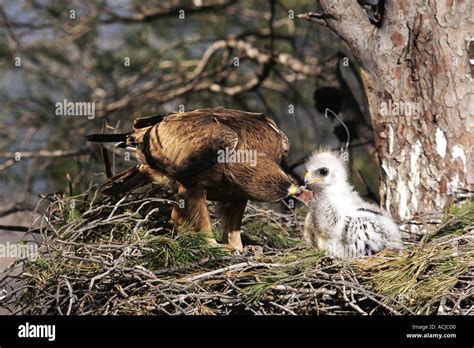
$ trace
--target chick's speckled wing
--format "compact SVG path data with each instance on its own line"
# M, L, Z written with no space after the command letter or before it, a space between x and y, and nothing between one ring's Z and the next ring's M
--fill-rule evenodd
M380 223L373 219L357 216L359 217L347 217L345 222L342 236L342 240L345 241L348 246L353 246L351 251L357 253L351 257L356 257L364 255L371 255L380 251L386 247L385 242L389 237L389 231Z

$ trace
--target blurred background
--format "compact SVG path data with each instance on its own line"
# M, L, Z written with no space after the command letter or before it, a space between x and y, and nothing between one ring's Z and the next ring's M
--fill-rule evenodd
M340 149L349 139L351 156L352 182L362 195L377 202L378 170L374 157L371 126L358 68L341 40L325 27L296 18L298 14L318 10L316 1L271 0L267 1L200 0L140 1L127 0L83 1L2 0L0 8L0 220L0 224L19 223L22 211L32 210L40 195L66 191L69 186L77 193L84 191L91 183L102 184L106 179L100 148L83 140L84 134L101 132L122 132L130 129L135 118L158 113L165 114L199 108L220 106L264 113L273 119L288 136L291 143L291 153L286 169L300 179L304 173L304 159L321 144ZM65 101L94 103L94 117L56 115L56 104ZM130 166L125 155L114 149L111 161L115 172ZM350 131L350 140L338 119L323 116L327 107L343 119Z

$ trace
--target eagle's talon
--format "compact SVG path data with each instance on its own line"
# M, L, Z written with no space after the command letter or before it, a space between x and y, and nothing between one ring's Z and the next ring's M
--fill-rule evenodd
M232 256L242 256L243 254L243 252L237 249L235 249L231 252Z
M206 240L207 241L209 245L216 246L220 246L222 245L218 243L215 238L211 237L207 237Z
M229 243L226 246L226 247L232 255L241 256L243 252L243 246L237 246L233 244Z

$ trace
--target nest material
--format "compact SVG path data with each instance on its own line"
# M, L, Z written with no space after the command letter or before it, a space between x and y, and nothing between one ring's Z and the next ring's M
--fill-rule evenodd
M207 245L204 234L191 232L185 227L175 232L167 219L173 203L163 192L129 194L119 200L99 199L97 194L90 191L84 195L66 198L53 196L43 217L40 229L43 240L37 260L21 259L4 272L0 288L0 305L15 314L219 314L364 314L473 314L474 244L474 207L472 203L449 213L435 234L418 244L406 243L406 249L400 253L389 252L354 260L332 259L322 252L307 247L300 238L303 213L284 214L252 205L248 207L244 222L243 240L247 245L242 256L229 255L225 249ZM219 226L215 225L215 236L219 240Z

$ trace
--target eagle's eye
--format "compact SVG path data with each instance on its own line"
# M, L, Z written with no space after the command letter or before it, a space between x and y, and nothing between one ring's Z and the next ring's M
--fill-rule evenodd
M324 167L319 169L319 174L322 176L327 176L329 172L328 168Z

